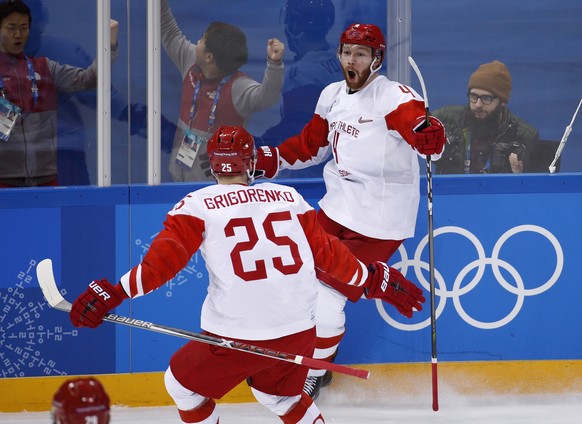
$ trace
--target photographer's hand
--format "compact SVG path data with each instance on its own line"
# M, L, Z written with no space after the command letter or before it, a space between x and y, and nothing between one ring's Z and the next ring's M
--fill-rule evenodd
M518 160L518 155L515 153L510 153L508 158L513 173L523 173L523 161Z

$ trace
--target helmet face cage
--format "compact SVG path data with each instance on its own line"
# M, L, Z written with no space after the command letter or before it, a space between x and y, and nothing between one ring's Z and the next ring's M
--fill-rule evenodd
M84 424L88 423L101 424L108 424L110 419L110 402L109 398L100 382L94 378L78 378L65 381L58 390L53 399L51 414L53 423L64 424Z
M367 46L372 48L374 58L382 63L386 45L384 37L379 27L373 24L364 24L356 23L349 26L340 36L340 44L338 48L338 54L341 54L341 49L344 44L354 44Z
M209 158L212 171L214 175L224 175L228 176L245 175L252 181L251 177L254 173L256 154L253 137L242 127L234 126L221 126L213 135L209 140L207 146L207 151Z

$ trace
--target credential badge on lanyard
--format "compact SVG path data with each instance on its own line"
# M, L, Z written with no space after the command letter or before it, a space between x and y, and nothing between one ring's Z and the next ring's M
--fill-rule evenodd
M183 139L176 158L176 162L188 168L192 168L200 149L207 142L208 137L194 132L191 128L195 117L201 84L201 80L199 78L195 86L189 116L189 122L188 129L185 130ZM211 134L213 130L216 117L216 110L220 96L220 92L223 86L232 76L227 74L220 82L215 92L212 106L210 112L207 133Z
M21 113L21 109L7 100L2 96L0 99L0 140L7 142L9 138L11 132L17 120Z
M185 130L183 139L179 150L177 154L176 161L182 165L188 168L192 168L193 165L201 146L207 141L207 137L195 133L189 128Z

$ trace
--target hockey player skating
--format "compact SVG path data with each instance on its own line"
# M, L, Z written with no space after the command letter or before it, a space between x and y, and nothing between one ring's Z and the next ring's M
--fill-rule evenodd
M340 239L360 261L369 264L379 261L387 262L405 239L413 236L419 202L419 172L418 155L432 155L432 159L438 159L444 147L445 137L443 125L434 117L430 117L430 125L426 125L425 105L421 96L411 88L378 74L384 58L385 40L381 30L373 24L352 24L341 34L338 55L345 81L330 84L322 91L312 118L298 135L289 138L277 147L263 146L258 152L257 169L268 178L275 177L280 169L302 169L328 160L323 172L327 192L319 203L318 220L325 230ZM315 358L333 360L345 331L345 300L357 301L362 295L362 288L342 286L321 278L326 285L320 285L316 314L317 340ZM331 383L331 377L321 370L311 370L304 390L315 399L324 382ZM399 309L406 317L411 315Z
M193 254L200 249L209 272L209 288L201 313L201 326L207 334L238 340L274 350L289 350L308 357L312 356L315 345L314 317L318 287L317 273L340 284L361 287L368 298L381 299L396 305L408 315L421 308L425 300L420 289L383 263L375 263L368 268L351 254L344 244L324 231L318 223L315 210L291 187L270 183L251 186L255 169L256 152L253 138L241 127L220 127L209 141L207 149L212 170L219 184L191 192L168 213L163 229L152 243L142 262L131 270L114 286L104 279L92 282L73 304L69 317L75 326L95 327L101 324L103 317L125 299L147 294L163 285L185 267ZM260 356L191 341L173 355L165 375L166 388L177 406L183 423L218 424L219 414L215 401L248 378L255 398L288 424L318 424L325 422L313 400L302 391L308 370L304 367Z

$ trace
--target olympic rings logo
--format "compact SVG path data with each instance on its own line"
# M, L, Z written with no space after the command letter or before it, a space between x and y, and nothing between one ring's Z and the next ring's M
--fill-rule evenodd
M435 298L440 297L434 310L437 318L442 314L448 299L452 299L456 311L463 320L474 327L482 329L493 329L501 327L512 321L519 313L527 296L538 295L548 290L556 283L562 272L564 263L564 256L562 248L556 237L543 227L532 225L521 225L513 228L504 233L495 244L490 257L486 257L484 248L476 236L464 228L453 226L445 226L434 231L434 237L449 233L461 235L473 243L477 254L477 259L465 265L457 275L453 283L452 289L448 290L445 280L435 267L434 272L435 284ZM556 263L553 273L546 282L535 288L527 289L519 272L509 263L499 257L502 246L510 237L523 232L531 232L539 234L547 239L554 249L556 256ZM513 309L504 317L496 321L486 322L478 320L470 316L461 304L461 297L474 289L481 280L487 266L491 267L497 283L508 292L517 296ZM417 279L426 290L430 292L430 285L421 270L429 271L429 264L421 260L421 255L428 243L428 234L419 243L413 259L409 259L407 252L402 244L399 248L401 261L391 265L398 269L406 276L408 269L413 267ZM398 329L406 331L415 331L430 326L430 316L424 321L413 324L407 324L401 323L392 318L386 311L383 304L380 300L376 300L376 306L383 319L390 325ZM477 269L474 276L467 284L462 285L464 279L473 269ZM507 281L499 269L503 269L514 279L514 285Z

